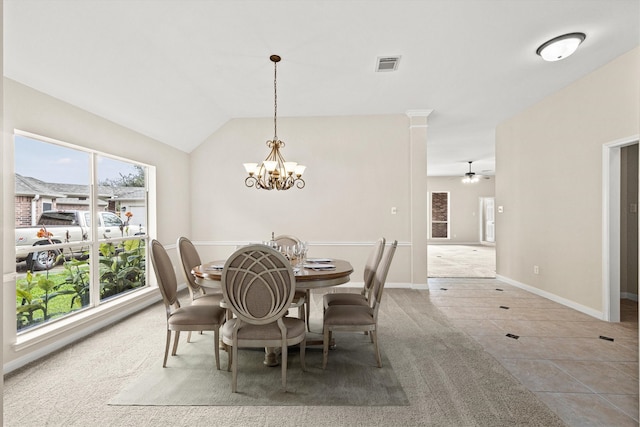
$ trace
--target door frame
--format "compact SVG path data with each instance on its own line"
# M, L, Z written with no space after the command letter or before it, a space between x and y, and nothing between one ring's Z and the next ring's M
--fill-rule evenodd
M603 320L611 322L620 322L620 219L621 215L620 206L621 176L621 148L638 143L639 135L629 137L614 141L603 145L602 168L603 172L602 189L602 216L603 220L602 233L602 263L603 299L602 310Z

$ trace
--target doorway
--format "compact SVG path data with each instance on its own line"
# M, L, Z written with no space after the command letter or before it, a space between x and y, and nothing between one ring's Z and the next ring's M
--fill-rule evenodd
M480 241L483 243L495 244L495 197L480 197L480 210L481 214L480 219L480 232L481 230Z
M637 307L638 291L638 146L638 136L614 142L603 146L603 312L603 320L618 323L621 319L621 299L625 300L624 307L629 307L628 302Z

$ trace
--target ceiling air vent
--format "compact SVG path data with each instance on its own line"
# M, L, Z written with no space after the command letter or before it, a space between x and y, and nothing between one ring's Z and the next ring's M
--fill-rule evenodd
M390 56L386 57L377 57L376 71L379 72L393 71L397 70L398 64L401 56Z

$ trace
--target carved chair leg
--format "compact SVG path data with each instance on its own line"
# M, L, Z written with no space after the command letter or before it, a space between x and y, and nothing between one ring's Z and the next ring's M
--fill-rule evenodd
M180 331L175 331L174 346L173 344L172 356L175 356L177 352L178 344L180 335Z
M163 368L166 367L167 360L168 356L171 338L171 330L167 329L166 342L164 358L163 363Z

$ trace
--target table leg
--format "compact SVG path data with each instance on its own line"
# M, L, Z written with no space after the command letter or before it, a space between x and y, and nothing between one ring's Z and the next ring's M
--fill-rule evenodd
M279 366L278 354L281 351L279 347L273 348L275 347L265 347L265 358L263 362L264 365L267 366L272 367Z

